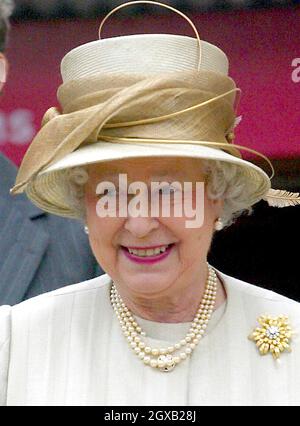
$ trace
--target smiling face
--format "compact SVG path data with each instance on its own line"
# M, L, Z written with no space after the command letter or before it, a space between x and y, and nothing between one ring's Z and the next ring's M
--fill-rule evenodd
M195 182L204 182L205 177L201 169L201 162L195 159L173 158L141 158L113 161L105 165L98 164L88 166L89 179L85 189L86 217L91 247L98 262L118 286L122 294L132 294L136 298L147 299L165 297L172 293L180 295L184 289L192 285L197 286L203 277L203 270L206 274L206 260L212 237L215 221L221 213L222 205L222 200L209 200L204 191L204 221L202 226L198 228L186 228L187 216L177 217L164 217L160 214L156 217L133 217L129 213L128 217L98 217L96 207L100 197L96 193L97 185L103 181L109 181L118 186L119 174L126 173L128 184L138 181L143 182L150 188L151 182L177 182L181 183L192 182L194 187ZM188 194L192 198L195 207L195 192Z

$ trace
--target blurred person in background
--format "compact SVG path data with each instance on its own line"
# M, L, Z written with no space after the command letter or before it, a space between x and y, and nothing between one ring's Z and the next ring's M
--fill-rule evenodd
M74 221L60 218L44 212L32 204L26 197L14 198L8 193L15 180L18 169L0 152L0 290L0 305L8 304L13 305L44 292L56 289L68 284L93 278L102 272L98 266L91 252L83 226ZM0 0L0 77L2 89L7 77L8 64L4 53L9 25L9 18L13 10L13 2L9 0Z

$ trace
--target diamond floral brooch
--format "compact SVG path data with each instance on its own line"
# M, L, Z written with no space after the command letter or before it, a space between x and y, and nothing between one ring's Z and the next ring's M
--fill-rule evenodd
M291 351L290 344L290 340L292 336L292 331L290 326L289 321L287 316L281 315L277 317L272 317L268 315L263 315L258 318L258 321L261 326L254 329L254 331L250 334L249 339L255 342L258 348L261 355L266 355L267 353L271 353L274 359L278 359L283 351Z

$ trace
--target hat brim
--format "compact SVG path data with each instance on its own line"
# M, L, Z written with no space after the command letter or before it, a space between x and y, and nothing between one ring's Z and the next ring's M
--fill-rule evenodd
M101 142L102 141L82 147L66 156L40 173L27 187L26 192L33 202L39 207L50 212L58 215L76 218L80 216L78 212L73 207L68 204L68 198L66 194L68 186L64 180L66 179L64 170L75 167L99 163L106 163L117 160L122 160L136 158L176 157L212 160L217 160L234 164L240 167L241 172L244 174L247 182L249 199L249 205L254 204L262 199L271 186L269 177L261 168L250 162L234 156L222 150L194 144L150 143L125 143Z

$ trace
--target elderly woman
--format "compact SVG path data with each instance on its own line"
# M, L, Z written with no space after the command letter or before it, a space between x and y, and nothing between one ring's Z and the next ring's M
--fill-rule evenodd
M298 203L296 196L287 194L281 203L275 199L283 195L270 188L270 179L264 171L241 158L238 145L232 145L235 116L235 95L238 90L228 74L228 59L219 48L201 40L183 36L158 34L117 37L89 43L70 51L62 61L63 83L58 92L62 113L52 108L46 115L42 127L25 156L13 193L25 191L32 201L44 210L60 215L84 220L93 252L106 274L101 277L48 293L12 307L4 306L0 310L0 402L9 405L250 405L300 404L300 342L294 334L300 329L300 308L298 303L226 275L207 263L207 256L214 233L233 222L241 212L249 212L253 204L264 198L274 205Z

